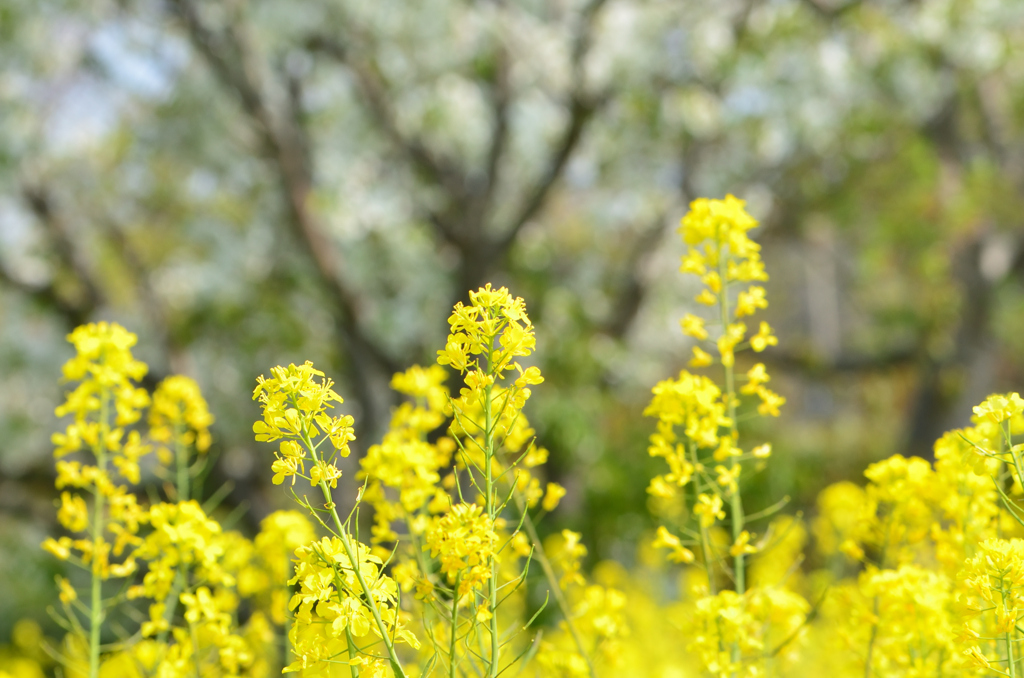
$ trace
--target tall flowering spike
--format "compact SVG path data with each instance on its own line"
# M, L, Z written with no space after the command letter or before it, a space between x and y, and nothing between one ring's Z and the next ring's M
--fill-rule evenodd
M682 260L681 271L698 276L705 287L696 298L699 303L718 308L714 321L721 328L712 342L720 363L728 367L734 365L736 349L747 342L756 353L778 343L767 322L761 322L758 332L748 337L748 327L740 319L752 315L768 306L765 288L755 283L768 280L760 254L760 246L748 237L748 232L758 224L745 210L743 201L729 195L723 200L701 198L692 202L689 213L683 218L679 231L689 248ZM705 319L689 314L682 320L683 332L700 341L711 341ZM692 367L708 366L714 358L699 346L695 346ZM771 400L772 394L765 388L763 398ZM731 288L740 288L731 295Z
M95 453L97 446L109 445L113 441L105 439L140 419L141 412L149 403L148 393L134 384L149 371L145 364L134 359L130 350L137 340L136 336L119 325L102 322L78 327L67 338L75 347L77 354L63 365L63 376L69 381L79 381L78 387L66 394L65 402L55 410L58 417L72 415L74 420L63 433L54 434L52 440L56 447L55 456L59 457L86 448Z
M57 461L57 489L83 489L93 496L92 509L78 492L64 491L58 516L62 525L72 533L89 533L89 539L47 539L43 547L65 560L76 552L83 562L101 579L124 575L134 570L134 560L130 558L116 565L110 558L121 556L126 546L133 543L143 514L134 497L111 473L112 465L124 480L133 483L139 482L138 459L149 451L136 431L127 432L125 426L137 421L149 401L146 391L132 383L146 374L147 366L133 358L130 349L136 342L136 336L118 325L102 322L76 328L67 338L76 347L76 355L63 366L66 379L80 381L56 410L57 416L74 416L63 432L52 435L56 458L79 452L79 459Z
M148 393L134 384L146 374L147 366L133 357L131 351L137 340L136 336L119 325L102 322L76 328L68 337L77 354L62 367L65 379L79 382L56 410L57 417L71 416L72 420L63 432L52 435L57 461L56 487L62 490L58 521L76 537L47 538L42 547L57 557L83 566L91 572L91 589L86 608L72 605L79 596L64 579L60 583L65 611L75 629L84 629L77 615L87 616L86 624L90 677L98 674L100 654L100 632L107 602L103 600L102 580L130 576L137 569L134 555L125 555L126 548L139 543L137 532L145 517L135 498L111 471L116 468L121 479L131 483L140 482L139 459L150 450L137 431L127 431L126 427L138 421L149 402ZM69 460L61 459L72 453L79 458Z
M477 625L486 626L489 643L482 645L483 675L494 678L502 671L502 646L499 625L500 551L481 546L484 560L469 566L458 554L463 547L457 535L490 544L492 532L506 504L514 499L523 513L545 499L545 490L529 469L546 459L546 452L532 449L533 432L522 412L533 386L544 382L540 370L535 366L524 367L517 359L531 355L535 347L535 334L523 300L511 296L506 288L494 289L490 284L469 293L470 305L457 303L449 320L450 332L444 349L438 351L438 364L450 366L463 375L465 386L450 402L452 422L449 430L459 450L457 461L481 494L482 512L476 517L464 503L452 508L446 516L435 521L427 539L434 554L442 557L442 570L450 577L463 578L452 600L458 603L462 591L487 584L474 618ZM458 623L458 604L451 606L451 643L456 644ZM554 509L559 489L551 489L546 506ZM444 530L456 529L455 540L444 537Z
M667 551L671 560L681 563L699 562L704 570L708 594L697 601L693 633L698 640L689 647L713 675L755 675L765 670L765 657L760 655L782 620L791 631L802 624L808 605L798 594L762 585L747 589L747 558L760 552L763 541L746 529L741 487L746 467L760 467L771 454L771 445L763 444L742 449L736 417L744 396L756 397L758 414L776 417L785 399L767 387L770 378L762 362L737 375L735 354L750 347L756 354L778 343L767 322L760 322L757 333L749 334L746 318L769 306L766 291L759 283L768 280L758 246L748 235L758 224L745 210L743 202L730 195L723 200L701 198L692 202L679 230L687 248L680 271L699 277L703 288L694 300L715 310L708 318L691 312L681 319L682 332L696 340L689 368L722 367L720 382L682 370L678 378L657 383L645 415L658 418L657 431L650 436L649 455L664 459L668 471L653 478L648 488L653 510L674 526L659 526L652 546ZM732 537L725 542L719 523L727 518ZM732 590L716 591L720 581L730 581Z
M252 426L257 442L280 442L272 467L275 485L300 476L322 492L323 508L315 508L307 496L298 502L312 513L333 535L296 548L296 569L290 584L300 584L300 592L292 597L288 607L296 612L289 634L290 649L297 659L286 667L285 672L314 669L313 675L322 675L344 653L352 665L365 664L384 675L386 660L396 678L407 678L394 644L398 640L418 647L416 637L403 627L402 613L397 606L397 583L383 571L383 562L351 534L349 520L342 520L332 494L342 473L333 462L350 454L349 442L355 439L351 415L331 416L328 411L343 400L333 389L333 382L308 361L301 365L278 366L271 369L271 378L259 377L252 397L260 402L264 417ZM385 648L369 651L356 645L353 636L363 637L372 631Z

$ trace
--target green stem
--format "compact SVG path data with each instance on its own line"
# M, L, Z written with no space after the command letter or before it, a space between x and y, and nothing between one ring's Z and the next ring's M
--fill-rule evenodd
M485 509L493 525L496 516L496 512L493 471L494 445L493 418L491 398L493 386L489 385L485 388L484 395L485 399L484 406L485 423L484 427L485 479ZM497 605L498 573L498 564L496 556L491 555L491 576L488 583L488 593L490 613L490 629L491 653L488 678L496 678L499 672L500 658L500 648L498 632Z
M350 626L345 628L348 651L349 665L350 674L352 678L358 678L359 672L357 665L350 663L357 657L357 652L354 641L352 636Z
M325 480L321 479L319 485L324 497L326 505L330 507L337 532L365 599L366 604L370 610L387 651L392 669L398 678L407 678L392 642L387 628L383 621L377 604L359 566L356 551L352 544L350 535L339 515L331 494L330 488ZM312 454L315 463L319 460L316 449L309 437L304 435L303 440Z
M1012 629L1004 634L1007 657L1007 663L1010 678L1016 678L1016 662L1013 651ZM1001 582L1001 592L1004 612L1005 611L1007 594L1006 593L1005 582Z
M719 246L718 269L721 288L718 296L722 331L727 333L730 317L728 291L726 283L727 270L725 257L722 252L721 241L719 237ZM730 423L730 434L735 445L737 435L735 399L735 383L734 366L731 361L727 366L723 361L728 412ZM731 493L730 501L733 544L737 541L744 528L744 513L741 496L738 490ZM741 595L745 593L745 556L742 552L734 556L734 576L736 592ZM739 463L735 457L730 456L730 472L734 474Z
M704 566L708 582L709 592L711 596L717 595L710 544L710 540L707 530L702 523L699 523L700 529L699 531L701 548ZM694 498L694 505L696 505L699 497L703 490L703 485L700 474L695 471L694 482L695 497ZM692 440L688 444L692 466L696 469L699 463L696 447Z
M727 270L726 261L719 231L716 235L718 247L718 269L720 285L719 304L721 326L723 332L728 332L730 313L727 280ZM725 375L725 393L730 423L730 436L734 445L737 441L735 397L734 355L727 365L723 359ZM738 488L731 492L730 501L732 533L733 543L737 542L744 527L744 514L741 495ZM734 557L733 573L736 593L742 596L746 591L745 572L745 554L739 552ZM737 664L741 658L739 643L733 643L731 650L732 663ZM735 477L739 463L735 456L730 456L730 473Z
M333 504L327 483L321 479L320 485L325 496L325 500L332 505L331 511L342 543L359 584L388 653L389 659L394 673L401 678L407 678L391 639L386 626L383 621L377 604L359 566L356 551L352 544L350 536L344 527L336 508Z
M189 501L190 492L190 475L188 465L188 450L182 443L182 436L183 432L180 425L175 425L174 440L175 454L177 465L177 471L176 486L177 498L179 502Z
M456 678L457 672L456 650L458 629L458 612L459 590L462 578L462 572L460 571L456 578L451 607L451 631L449 655L449 678Z
M196 678L201 678L200 661L199 653L198 634L195 623L193 622L189 622L189 628L193 653L193 662Z
M103 518L105 497L98 483L95 487L94 502L94 513L91 528L91 536L93 547L91 574L90 636L89 641L89 678L99 678L101 632L104 616L102 605L102 574L99 570L99 556L103 534ZM110 396L105 388L101 394L100 427L100 436L94 451L97 462L97 468L101 476L105 473L107 460L106 436L109 431L109 414Z
M548 559L531 518L522 502L521 496L515 495L517 506L524 518L523 524L534 547L533 558L539 562L557 603L563 614L563 618L580 655L584 658L591 678L597 678L597 674L589 653L584 645L583 640L572 619L568 604L564 597L556 575Z
M873 667L873 652L877 637L878 627L879 597L876 595L873 599L872 615L873 619L869 639L864 670L864 674L865 678L871 678Z

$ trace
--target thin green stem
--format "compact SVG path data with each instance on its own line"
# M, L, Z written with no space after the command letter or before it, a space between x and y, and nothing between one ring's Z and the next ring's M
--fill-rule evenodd
M196 678L201 678L200 661L199 652L198 633L194 622L189 622L189 628L193 653L193 662Z
M718 248L718 271L721 291L718 295L721 327L724 333L728 332L730 317L729 297L728 293L726 257L723 252L720 229L716 236ZM730 360L726 360L723 354L722 361L725 373L725 395L728 411L731 443L735 444L737 440L735 394L734 356L730 348ZM744 514L741 495L738 488L731 493L730 500L732 535L733 543L738 541L744 527ZM742 596L746 591L745 570L745 554L740 550L734 557L733 576L736 593ZM733 643L731 650L731 657L734 664L738 664L741 658L739 643ZM735 479L739 462L735 456L730 455L729 467L731 475Z
M177 498L179 502L188 501L190 497L190 480L188 452L188 448L182 444L182 437L183 433L181 424L176 424L174 434L174 444L177 469L176 486Z
M456 678L457 674L457 669L456 650L458 634L458 612L459 590L462 578L462 572L460 571L456 578L451 606L451 630L449 654L449 678Z
M878 627L879 597L876 595L873 599L872 617L874 621L872 623L869 639L864 670L864 678L871 678L873 667L873 652L877 637Z
M359 672L357 665L352 663L357 656L357 651L354 640L352 636L350 627L345 628L348 651L349 668L351 677L354 678L358 678Z
M89 643L89 678L99 678L101 633L104 616L102 605L102 573L99 566L99 557L103 535L105 497L98 483L95 487L93 520L91 527L91 536L93 547L91 578L90 632ZM99 440L93 449L96 459L98 475L102 476L106 470L107 459L106 436L109 431L110 395L105 388L101 394L100 425Z
M706 574L708 580L709 592L712 596L717 595L716 585L714 580L714 576L712 556L710 550L710 540L707 530L701 522L699 533L703 561ZM695 492L694 505L696 505L699 497L703 490L701 476L698 474L694 476L694 488ZM697 469L699 462L695 443L691 440L688 445L692 466Z
M387 651L392 669L398 678L406 678L406 674L395 649L388 629L383 621L376 601L359 565L357 553L347 528L341 519L326 480L320 479L319 486L324 496L325 504L330 509L338 536L342 544L365 599L365 603L370 610ZM311 452L314 463L318 463L320 458L317 452L317 447L307 435L303 434L302 439L307 448Z
M1004 635L1009 675L1012 678L1016 678L1016 661L1014 657L1012 634L1012 629L1010 629ZM1001 592L1003 605L1003 609L1006 610L1006 600L1007 596L1004 584L1006 582L1001 582Z
M493 416L491 398L493 386L489 384L484 390L484 411L485 497L485 509L492 523L496 518L496 508L493 471L494 445ZM498 633L497 607L498 571L498 564L496 555L491 555L491 576L488 583L488 594L490 613L490 628L491 654L488 674L489 678L496 678L499 672L500 658L500 645Z
M721 241L719 237L719 246L718 269L721 287L718 297L722 331L727 333L730 319L730 309L726 277L727 273L726 258L722 253ZM731 443L735 444L737 435L736 420L734 363L723 359L723 364L725 375L725 393L730 423L730 434L733 439ZM741 495L738 490L732 492L730 499L732 534L734 544L738 540L744 528L744 513ZM734 558L734 577L736 592L741 595L745 592L745 554L739 552ZM739 461L732 455L730 461L730 472L734 475Z
M537 560L541 566L557 604L561 610L567 627L580 655L584 658L591 678L597 678L597 674L589 653L584 645L583 640L571 616L568 604L563 594L556 575L547 557L533 522L519 496L515 495L517 507L523 516L523 525L534 547L533 558Z
M326 481L321 480L319 484L327 503L331 508L331 512L342 544L364 596L388 653L393 672L401 678L407 678L391 639L389 631L383 621L377 604L359 566L356 550L353 546L351 538L338 513Z

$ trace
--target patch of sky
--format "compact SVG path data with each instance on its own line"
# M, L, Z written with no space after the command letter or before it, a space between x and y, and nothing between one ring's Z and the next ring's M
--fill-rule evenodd
M736 120L762 116L769 112L772 107L772 98L767 89L753 84L743 84L729 91L724 98L722 110L724 116Z
M49 151L57 156L70 155L97 146L117 125L119 99L100 82L93 78L81 77L63 88L50 103L44 125L44 135Z
M187 46L178 39L157 31L155 27L136 22L108 22L95 31L89 43L90 53L102 67L114 84L137 96L154 101L163 101L172 93L177 75L187 63L189 54Z

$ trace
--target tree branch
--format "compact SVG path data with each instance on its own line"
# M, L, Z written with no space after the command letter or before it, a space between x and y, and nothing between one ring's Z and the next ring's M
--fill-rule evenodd
M636 318L640 307L648 290L648 286L640 274L641 264L660 244L670 221L665 213L660 213L634 240L627 261L626 272L615 299L612 311L602 325L601 331L614 338L621 338L626 335Z
M806 6L819 16L827 20L833 20L841 18L847 13L859 7L863 2L863 0L849 0L837 6L828 6L835 4L816 0L802 0L802 4Z
M18 279L9 272L6 267L0 264L0 282L32 299L36 302L54 309L62 316L69 331L80 325L88 322L91 310L69 301L59 294L52 282L42 286L34 286Z
M397 116L390 100L389 87L379 70L369 61L365 61L355 56L340 41L318 33L306 39L305 44L310 51L322 54L346 66L352 73L372 116L372 121L377 125L389 142L405 156L419 173L446 191L453 203L457 203L466 197L467 182L464 171L451 159L432 149L421 138L404 132L398 123ZM450 220L438 213L431 211L429 218L445 239L461 248L465 245L464 237Z
M0 282L24 294L39 303L55 309L63 318L69 330L88 322L92 314L102 302L103 295L93 279L92 273L81 257L70 236L70 229L56 209L52 194L47 187L40 185L25 185L22 189L22 199L47 233L60 267L70 271L80 289L79 299L71 299L59 291L54 279L42 286L31 285L17 278L4 266L0 264Z
M489 249L492 260L501 256L515 240L522 229L542 208L555 183L561 176L568 161L578 144L587 125L599 109L611 96L607 93L597 96L586 93L584 65L592 43L594 23L607 0L591 0L581 13L572 51L572 88L567 95L569 116L559 140L555 145L545 170L526 194L526 198L509 223Z
M103 295L94 280L92 271L80 254L80 248L76 247L71 238L71 230L63 218L55 208L53 194L47 187L40 185L25 185L21 191L26 204L46 230L59 260L66 267L71 270L82 289L83 298L79 304L86 314L91 313L103 301Z
M235 94L242 109L248 116L263 146L264 154L279 178L292 231L308 256L333 301L338 334L348 354L347 365L351 373L352 384L370 427L374 428L379 417L370 385L370 368L375 366L388 375L398 370L397 363L363 332L360 326L359 302L342 278L336 251L310 207L312 176L304 149L309 146L303 138L301 122L287 111L281 120L275 119L261 92L253 56L235 28L218 35L203 25L193 0L170 0L171 5L183 23L192 42L206 60L217 79Z
M502 162L509 137L509 114L511 99L509 76L508 52L504 47L500 47L496 56L494 75L491 85L491 120L492 132L486 158L482 189L476 191L475 209L477 221L482 222L488 210L500 180Z

